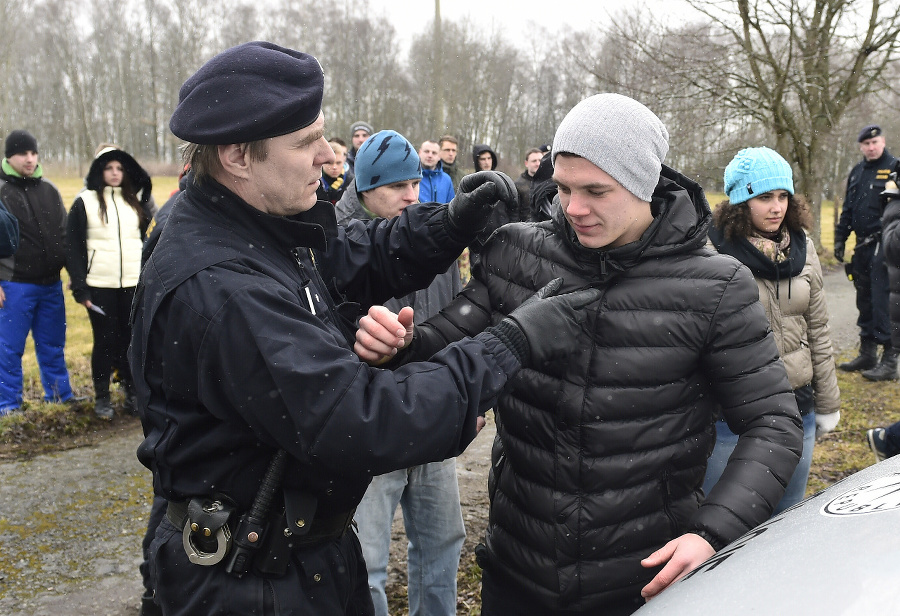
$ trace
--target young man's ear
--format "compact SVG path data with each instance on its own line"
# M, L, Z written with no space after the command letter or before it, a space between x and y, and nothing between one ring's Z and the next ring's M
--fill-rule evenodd
M231 144L227 145L218 145L217 150L220 163L225 171L229 174L242 179L249 177L249 171L250 161L249 148L244 144Z

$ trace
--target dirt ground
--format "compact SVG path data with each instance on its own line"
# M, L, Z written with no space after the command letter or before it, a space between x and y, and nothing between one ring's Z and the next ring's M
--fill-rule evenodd
M79 447L27 458L17 455L15 448L0 448L0 612L6 616L135 616L142 590L138 570L141 540L150 506L150 473L137 462L134 452L141 439L140 424L133 418L119 418L113 423L70 443ZM491 421L458 461L461 502L468 535L462 560L467 561L482 535L487 519L486 477L494 428ZM838 269L825 275L834 344L839 355L856 346L855 309L852 285ZM399 516L395 519L389 589L392 596L402 595L405 584L405 541ZM470 599L460 596L462 614Z

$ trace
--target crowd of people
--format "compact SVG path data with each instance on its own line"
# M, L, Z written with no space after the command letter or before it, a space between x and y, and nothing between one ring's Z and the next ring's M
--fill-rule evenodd
M726 199L711 209L701 186L667 164L668 128L650 109L629 97L608 93L587 97L566 114L550 144L528 149L516 182L497 170L499 156L488 144L473 145L471 174L464 175L452 134L415 145L397 131L354 121L347 141L324 132L322 68L312 55L257 41L216 55L184 83L169 128L187 144L179 192L157 213L149 173L116 145L101 145L68 215L57 190L41 176L36 138L22 129L8 135L0 183L0 413L15 412L22 404L21 353L31 331L47 401L75 401L64 362L65 320L60 270L68 267L73 296L88 312L94 340L91 363L96 415L113 417L109 391L115 374L125 394L125 411L140 415L145 437L137 456L153 473L155 499L144 542L142 614L292 613L385 615L391 524L399 505L407 534L410 615L457 613L456 573L465 536L455 461L494 411L497 431L491 456L488 529L478 548L483 614L630 614L739 536L804 498L815 438L835 429L841 417L836 370L857 371L872 381L896 380L900 345L900 190L880 126L869 125L857 136L864 159L851 173L833 249L840 262L850 233L857 242L848 270L858 295L860 356L835 367L821 266L810 236L811 215L785 158L767 146L742 148L724 170ZM867 441L879 461L900 452L900 424L868 430ZM468 252L472 278L464 287L458 259Z

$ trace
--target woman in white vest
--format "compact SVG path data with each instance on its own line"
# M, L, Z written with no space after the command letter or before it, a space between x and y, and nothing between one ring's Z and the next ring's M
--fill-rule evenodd
M86 187L74 201L67 220L68 268L75 300L86 307L93 332L92 377L95 394L95 413L102 418L111 419L114 413L110 398L110 383L114 370L124 388L126 411L136 412L131 376L127 360L127 348L130 340L129 313L139 275L143 240L154 210L150 176L130 155L114 146L105 145L100 147L85 180Z

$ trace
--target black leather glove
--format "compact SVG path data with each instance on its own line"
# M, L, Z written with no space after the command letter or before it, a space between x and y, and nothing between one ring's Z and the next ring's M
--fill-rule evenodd
M471 242L487 223L495 207L504 203L509 211L514 211L518 206L518 194L513 181L505 173L493 171L481 171L466 176L460 181L459 191L449 205L446 220L448 234L454 239L467 244Z
M586 311L582 309L602 296L601 290L591 288L560 295L556 295L563 282L560 277L547 284L497 325L487 330L495 335L515 354L523 366L536 367L567 354L572 350L572 340L582 334Z
M839 262L843 263L844 259L845 249L845 241L835 240L834 247L834 253L835 259Z

